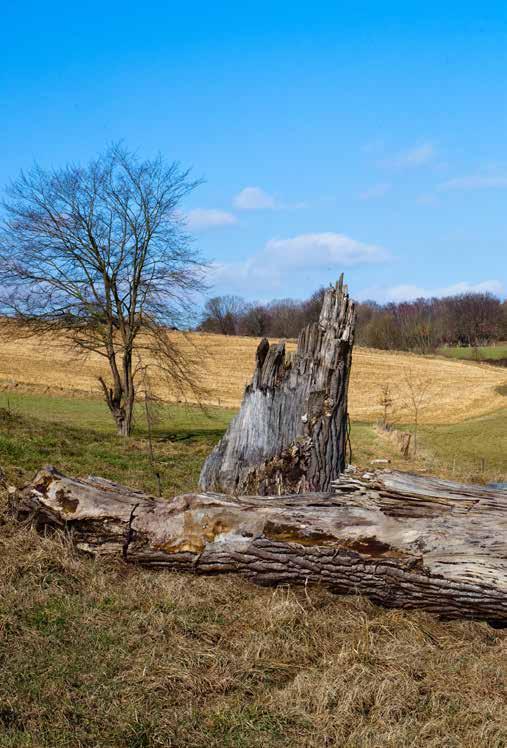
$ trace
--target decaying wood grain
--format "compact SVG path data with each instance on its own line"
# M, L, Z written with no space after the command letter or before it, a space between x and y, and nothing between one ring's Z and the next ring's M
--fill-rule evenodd
M241 408L223 438L206 460L200 476L200 487L206 491L219 491L230 494L255 494L264 495L329 490L330 484L344 469L348 431L348 389L355 324L355 310L342 277L335 287L326 291L319 321L306 327L300 335L296 352L290 360L286 356L284 342L270 345L266 339L262 340L257 350L255 373L251 384L247 386Z
M421 608L449 617L479 618L505 624L507 620L507 496L505 492L398 473L368 473L360 479L342 477L335 485L334 492L271 497L231 497L210 493L185 494L165 502L99 478L69 479L50 467L41 470L32 482L12 498L19 517L31 516L38 525L67 528L79 549L95 554L116 556L149 566L188 571L199 574L238 573L260 584L299 583L321 583L339 593L360 593L385 606L405 608Z

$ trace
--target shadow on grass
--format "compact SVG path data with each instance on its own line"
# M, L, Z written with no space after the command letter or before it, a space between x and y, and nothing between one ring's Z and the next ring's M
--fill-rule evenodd
M185 442L189 444L193 444L199 442L218 442L225 432L226 427L221 428L199 429L161 430L154 430L154 436L158 442Z

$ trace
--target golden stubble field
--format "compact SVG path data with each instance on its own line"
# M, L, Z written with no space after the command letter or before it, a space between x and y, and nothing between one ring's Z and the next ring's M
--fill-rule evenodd
M417 388L423 386L427 391L420 419L422 423L453 423L492 412L507 405L507 371L490 366L435 357L424 357L407 353L355 348L350 389L350 413L354 420L370 421L378 419L381 414L380 397L381 387L389 383L394 400L395 413L401 420L408 415L407 403L409 394L406 378L410 378ZM2 341L0 349L0 387L25 389L71 396L100 396L97 379L100 374L107 374L107 366L100 356L93 354L85 358L74 355L65 344L65 339L47 336L34 338ZM252 374L258 340L250 338L193 333L186 336L174 332L181 345L200 361L209 404L233 407L239 406L244 388ZM178 398L165 382L154 383L161 395L172 401ZM287 347L289 351L295 349L295 343L289 340Z

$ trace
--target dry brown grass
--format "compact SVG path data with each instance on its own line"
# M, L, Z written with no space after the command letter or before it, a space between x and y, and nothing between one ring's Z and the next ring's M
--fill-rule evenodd
M507 373L500 369L482 365L433 357L424 357L405 353L356 348L354 355L350 394L350 408L352 419L372 422L381 416L380 387L389 382L395 398L399 420L407 419L409 412L402 406L407 397L404 375L409 368L414 377L431 382L429 404L421 414L421 423L454 423L498 410L506 404ZM105 371L103 359L93 354L86 359L73 357L60 339L45 336L36 339L3 341L1 345L0 380L4 387L15 386L57 393L99 395L97 377ZM185 338L178 336L184 346L191 347L202 361L204 386L209 390L209 403L236 408L241 400L244 387L253 372L257 339L201 334L192 334ZM161 384L159 394L173 400L175 395ZM294 342L288 342L289 351L295 348Z
M241 748L286 746L376 748L409 746L431 748L503 748L507 743L507 632L497 631L482 623L440 622L430 615L380 609L361 598L339 598L319 589L259 589L235 577L202 578L145 570L120 563L109 565L78 556L62 536L42 538L29 529L18 526L0 512L2 563L0 567L0 747L5 748L138 748L172 747Z
M99 562L78 555L64 536L41 537L29 528L18 525L6 514L0 494L0 748L273 748L277 747L414 748L507 747L507 631L495 631L484 623L442 622L427 614L379 609L364 599L337 597L321 589L260 589L236 577L202 578ZM98 473L148 489L151 481L141 435L127 445L106 431L107 414L98 401L26 395L10 396L14 410L0 430L1 465L15 482L47 460L74 474ZM188 490L196 480L202 458L220 434L230 413L221 410L210 423L173 405L169 441L165 429L159 450L167 492ZM5 344L1 375L16 370L19 381L39 389L61 387L67 395L78 382L83 390L94 387L97 361L71 362L64 350L47 340ZM237 380L248 377L256 341L197 336L196 343L205 352L210 379L217 378L217 391L242 392ZM378 455L379 440L369 425L354 424L353 437L365 462ZM425 366L429 360L358 350L353 385L368 367L357 366L358 355L386 361L387 372L400 371L400 359ZM378 366L370 364L369 401L376 405ZM449 362L458 383L457 370L483 375L480 367ZM25 399L26 418L16 414ZM479 383L486 397L490 384Z

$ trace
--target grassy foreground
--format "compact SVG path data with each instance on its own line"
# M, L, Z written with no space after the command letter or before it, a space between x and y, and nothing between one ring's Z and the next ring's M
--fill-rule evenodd
M507 742L506 635L481 623L440 623L428 615L378 609L361 598L339 598L319 589L259 589L237 578L198 578L82 559L61 537L42 538L7 521L2 527L2 568L0 580L0 747L5 748L146 748L164 747L243 748L258 746L349 746L504 747Z
M64 536L43 537L11 520L3 496L0 506L0 748L106 748L304 746L343 746L371 748L410 746L440 747L483 746L502 748L507 745L507 634L481 623L441 622L426 614L383 610L360 598L338 598L319 588L263 590L235 577L202 578L145 570L124 564L99 562L77 555ZM41 464L51 462L70 474L96 473L152 492L155 488L141 416L133 439L125 441L115 436L105 407L98 401L3 393L0 400L0 462L9 482L23 483ZM232 417L233 411L215 408L206 416L196 409L168 406L155 432L155 450L166 497L195 487L201 463ZM395 450L367 423L353 425L354 461L367 465L373 457L394 456ZM443 445L469 439L470 429L480 429L476 422L433 428L423 444L441 437ZM505 414L499 413L487 425L492 444L501 437ZM487 444L477 432L477 449Z
M100 475L149 492L156 492L156 480L150 465L147 437L141 411L137 414L139 422L131 439L124 440L116 436L110 416L104 404L98 400L60 398L26 394L4 395L0 399L0 465L12 483L28 480L41 465L49 463L70 474L82 475L91 474ZM210 408L204 413L197 408L169 405L161 411L160 421L154 428L154 443L157 467L161 475L164 495L169 496L195 488L202 462L222 434L234 413L230 410Z

